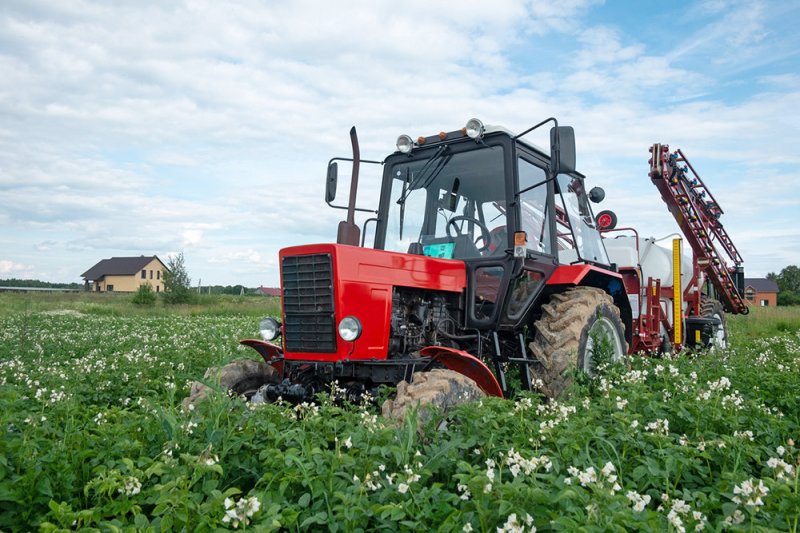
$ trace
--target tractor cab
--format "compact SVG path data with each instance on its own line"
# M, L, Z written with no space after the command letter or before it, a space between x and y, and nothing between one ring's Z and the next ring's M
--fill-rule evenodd
M557 169L550 165L555 156L501 128L487 127L474 118L464 129L412 141L409 136L400 136L397 152L385 159L380 206L378 212L374 245L376 249L464 261L467 269L467 300L475 303L466 311L469 327L487 328L500 324L512 327L518 324L558 265L588 263L608 268L609 260L592 214L583 176L574 171L574 143L570 128L553 128L551 138L562 132L564 139L552 139L564 152ZM602 195L600 189L592 191L595 199Z

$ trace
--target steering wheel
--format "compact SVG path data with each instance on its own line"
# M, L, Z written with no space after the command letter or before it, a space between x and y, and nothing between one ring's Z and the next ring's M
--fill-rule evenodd
M454 237L451 233L451 226L455 229L457 237L462 235L460 228L455 223L462 221L470 222L478 226L481 231L481 235L479 238L483 240L483 246L477 249L479 252L483 252L487 250L491 241L491 237L490 232L487 226L476 218L462 215L454 216L447 222L446 229L447 235L452 238Z

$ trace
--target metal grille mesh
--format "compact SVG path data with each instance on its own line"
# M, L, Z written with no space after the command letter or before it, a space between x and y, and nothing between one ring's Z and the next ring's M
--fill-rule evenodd
M287 351L304 352L332 353L336 351L335 322L332 270L332 259L330 254L316 254L312 255L288 256L283 258L282 265L284 320L284 343Z

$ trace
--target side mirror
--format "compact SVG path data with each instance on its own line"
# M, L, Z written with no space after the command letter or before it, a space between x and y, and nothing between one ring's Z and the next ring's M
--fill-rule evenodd
M328 167L327 173L326 184L326 190L325 195L326 203L331 203L335 199L337 186L338 174L338 166L337 162L331 162Z
M560 126L552 128L550 133L551 155L551 161L555 166L556 173L568 173L576 170L576 155L574 129L569 126Z
M599 187L593 187L589 192L589 199L594 203L599 203L603 201L605 197L605 193L603 188Z

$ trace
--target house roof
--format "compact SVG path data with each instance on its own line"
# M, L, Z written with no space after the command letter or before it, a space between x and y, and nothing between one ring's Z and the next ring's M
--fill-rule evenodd
M280 288L276 288L266 287L260 286L257 290L264 295L269 296L275 296L280 297L281 295L281 290Z
M116 257L102 260L81 275L85 280L98 280L105 276L114 275L133 275L137 273L144 267L154 260L158 260L165 268L164 263L156 256L140 256L136 257Z
M756 291L762 293L778 293L779 289L778 285L774 281L764 278L745 278L745 287L752 287Z

